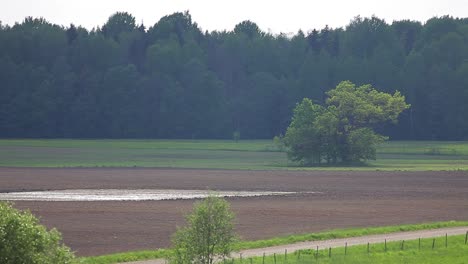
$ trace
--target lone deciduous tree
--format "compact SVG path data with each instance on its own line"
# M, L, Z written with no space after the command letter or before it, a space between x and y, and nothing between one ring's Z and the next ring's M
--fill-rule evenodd
M356 162L376 158L376 146L388 138L374 132L373 127L378 124L389 121L396 123L399 114L411 105L405 104L405 98L397 90L393 95L378 91L370 85L363 85L358 87L349 81L343 81L334 89L327 92L328 98L325 106L314 104L311 99L305 98L296 106L292 120L283 141L288 148L288 157L292 160L300 162L304 165L325 163Z
M178 229L173 237L174 250L174 254L171 260L172 263L181 264L189 263L208 264L212 264L216 258L223 258L229 256L232 250L231 246L236 239L234 232L233 225L234 215L230 209L229 203L222 198L211 195L202 201L196 203L192 213L186 217L187 226Z

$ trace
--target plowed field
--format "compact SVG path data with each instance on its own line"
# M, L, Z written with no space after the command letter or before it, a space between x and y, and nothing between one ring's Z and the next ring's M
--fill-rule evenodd
M259 239L283 235L320 231L338 228L376 226L437 221L468 219L468 172L457 171L447 172L375 172L289 171L252 171L128 168L0 168L0 192L78 189L188 189L238 191L272 191L317 192L282 196L228 198L237 216L237 229L243 239ZM22 209L27 208L40 217L42 222L50 227L55 227L61 231L67 244L80 255L94 255L124 251L165 247L170 246L170 237L177 225L184 224L183 215L191 210L193 200L174 200L170 201L148 201L62 202L16 201L15 206Z

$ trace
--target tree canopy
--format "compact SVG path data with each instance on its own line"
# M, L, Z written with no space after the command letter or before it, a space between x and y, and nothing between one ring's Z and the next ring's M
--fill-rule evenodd
M196 203L192 213L186 217L187 226L178 229L173 238L174 248L174 255L171 260L172 263L179 264L188 264L192 263L205 264L213 264L216 258L221 258L228 257L232 249L232 245L236 238L233 225L234 215L230 209L229 203L222 198L212 195L210 195L202 201Z
M399 114L409 107L402 95L397 90L393 95L383 92L379 92L370 85L357 86L349 81L343 81L335 88L327 92L326 106L315 104L311 99L305 98L295 108L291 123L287 130L283 140L288 149L288 157L305 165L318 164L324 162L328 163L347 162L357 162L375 158L377 145L387 138L374 132L373 128L382 123L389 121L396 123Z
M114 13L101 27L89 30L77 25L61 26L52 24L43 18L26 18L23 22L12 25L0 24L0 137L93 138L230 138L236 131L244 138L270 138L286 131L296 103L305 97L324 105L329 89L339 84L341 80L349 80L359 85L366 84L385 88L384 92L393 94L396 86L413 107L401 114L398 125L384 125L378 130L396 139L427 139L468 140L468 19L445 16L433 18L424 23L408 20L396 21L389 23L377 17L355 17L343 28L324 27L294 34L273 34L265 32L253 21L242 21L229 31L204 32L192 19L188 12L167 15L153 25L139 24L132 15L126 12Z

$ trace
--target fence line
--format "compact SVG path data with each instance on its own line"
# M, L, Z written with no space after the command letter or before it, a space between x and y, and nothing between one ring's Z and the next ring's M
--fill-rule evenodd
M383 248L378 248L379 243L375 244L371 248L371 243L367 242L367 247L361 253L357 252L356 248L351 250L348 247L348 241L345 242L341 250L338 249L333 251L331 246L321 248L317 245L315 249L303 249L297 250L291 253L296 255L296 258L292 258L290 264L304 260L311 257L317 261L321 258L345 257L349 255L368 255L372 253L384 253L390 251L403 251L413 249L421 250L430 248L433 252L437 247L436 240L438 239L433 237L431 245L427 246L431 239L427 237L424 244L420 237L418 239L407 241L403 240L399 241L393 241L390 247L387 244L387 239L384 239ZM468 245L468 230L465 234L464 241L461 239L459 243L448 243L449 238L447 232L445 235L445 247L440 242L438 248L447 248L451 245ZM284 249L284 255L281 259L281 254L277 255L275 252L272 256L274 264L288 264L288 250ZM240 264L251 264L258 263L260 257L248 258L249 263L243 263L243 257L241 252L239 258ZM262 256L261 264L269 263L265 251ZM344 249L344 254L339 254L339 252ZM366 246L365 245L355 245L358 247ZM234 264L234 259L232 259L231 264ZM439 236L439 240L444 238Z

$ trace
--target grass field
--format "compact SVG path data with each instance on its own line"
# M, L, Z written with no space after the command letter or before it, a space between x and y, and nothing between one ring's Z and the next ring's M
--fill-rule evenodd
M423 230L449 227L468 226L468 221L449 221L447 222L441 222L406 225L380 227L360 228L332 230L323 232L272 238L272 239L252 241L242 241L232 247L236 250L259 248L290 244L305 241L312 241L334 239L339 238L356 237L368 235L383 234L387 234L397 232ZM124 262L168 257L171 253L170 249L151 250L128 252L101 256L80 258L80 263L87 264L108 264L120 262ZM372 245L373 252L376 253L379 245ZM358 245L353 251L360 253L362 250ZM407 248L411 249L411 244L407 244ZM336 253L340 253L340 249L336 249ZM389 243L389 249L393 248ZM275 264L270 262L265 264ZM294 264L292 261L287 263ZM449 241L451 245L453 241ZM437 248L440 248L439 243ZM321 254L324 254L322 250ZM261 262L255 262L258 264Z
M0 143L0 166L23 167L159 167L188 168L272 170L280 169L321 170L458 170L468 170L468 142L395 141L382 144L378 150L378 157L376 161L369 161L366 165L351 167L319 167L305 168L288 161L285 153L280 151L271 140L244 140L237 143L227 140L75 140L51 139L44 140L26 139L12 140L2 139Z
M447 247L445 237L439 237L434 239L425 239L393 242L377 244L363 245L347 247L345 252L345 247L331 249L324 249L317 251L313 249L309 250L302 250L291 254L266 257L264 260L262 256L242 261L248 264L300 264L321 263L325 264L330 263L367 263L371 264L378 263L403 263L426 264L431 263L435 264L448 263L468 263L468 245L465 244L465 235L459 236L449 236L447 240ZM434 249L432 246L435 240ZM232 261L225 262L231 264ZM235 262L239 263L239 259Z

